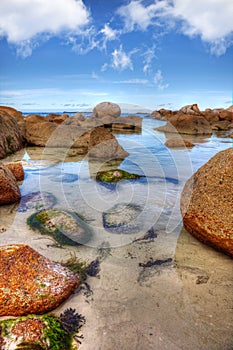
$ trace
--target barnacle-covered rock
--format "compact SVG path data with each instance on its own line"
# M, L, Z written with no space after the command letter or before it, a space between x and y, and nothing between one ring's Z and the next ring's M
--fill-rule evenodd
M80 283L80 276L57 263L55 263L46 258L27 245L20 244L16 245L0 246L0 316L18 316L30 314L43 314L59 306L74 290Z

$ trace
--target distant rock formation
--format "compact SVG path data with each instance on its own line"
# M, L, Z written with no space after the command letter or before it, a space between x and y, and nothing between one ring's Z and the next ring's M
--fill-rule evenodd
M156 129L156 130L161 131L173 133L175 132L187 134L209 134L217 130L229 130L232 126L232 122L233 118L232 114L233 107L231 106L226 109L221 108L219 109L209 109L209 108L201 112L197 104L193 104L182 107L179 111L174 111L163 109L157 111L153 111L150 115L150 117L160 120L168 120L167 124Z
M186 230L201 241L233 257L233 218L232 214L233 198L233 174L232 170L233 152L233 148L228 149L220 152L211 159L194 174L186 183L181 196L181 211L183 218L183 223Z

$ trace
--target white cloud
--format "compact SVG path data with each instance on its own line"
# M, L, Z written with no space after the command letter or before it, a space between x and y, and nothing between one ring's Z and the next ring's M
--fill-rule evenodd
M108 67L110 67L116 70L121 71L128 69L133 70L133 64L131 58L131 56L137 52L139 50L135 49L133 50L128 53L128 54L124 51L123 50L122 45L120 45L119 49L115 49L111 54L111 57L112 59L110 64L106 63L102 66L101 71L105 71Z
M65 33L73 32L80 35L82 27L89 23L90 18L90 14L81 0L55 0L57 1L39 0L35 1L31 0L0 0L0 37L6 37L9 43L15 44L17 47L17 53L22 56L25 57L30 55L34 47L37 46L39 41L47 39L52 36L58 36Z
M143 5L141 0L133 0L127 5L122 6L117 10L117 14L118 14L124 19L125 25L125 31L131 31L135 29L139 29L145 31L148 27L154 23L154 19L160 12L165 10L167 6L167 0L155 1L150 5L146 6Z
M114 40L118 37L117 36L118 31L113 29L107 24L105 24L103 29L101 29L100 33L104 34L104 35L107 41L108 40Z
M152 62L155 57L156 57L155 52L155 45L151 46L153 47L147 49L143 54L144 59L143 62L144 66L143 67L143 71L144 73L148 73L150 71Z
M115 84L146 84L150 82L146 79L134 78L135 79L124 80L118 81L114 81Z
M155 75L153 80L154 82L157 86L159 90L163 90L169 87L169 84L165 83L164 84L164 80L161 70L158 70Z
M190 37L199 35L202 41L210 45L210 52L219 55L224 54L226 50L233 42L232 38L233 36L233 1L231 0L172 0L152 0L150 5L144 5L142 0L132 0L127 6L121 6L116 13L124 19L125 31L141 30L143 31L147 30L150 25L157 26L163 26L163 30L175 25L180 32Z

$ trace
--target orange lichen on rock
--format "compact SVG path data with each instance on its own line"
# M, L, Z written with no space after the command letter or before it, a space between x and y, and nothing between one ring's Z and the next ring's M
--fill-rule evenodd
M32 314L43 314L59 306L80 284L80 278L78 275L57 263L52 262L28 246L21 244L4 246L0 247L0 316L18 316Z
M183 223L186 230L201 241L233 257L233 217L232 213L233 201L233 173L232 169L233 161L233 148L228 149L220 152L211 159L194 174L186 183L181 196L181 211L183 218Z

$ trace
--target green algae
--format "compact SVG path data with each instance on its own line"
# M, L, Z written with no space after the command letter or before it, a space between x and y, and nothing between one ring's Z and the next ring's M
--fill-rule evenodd
M63 246L64 245L74 246L87 243L90 239L92 235L91 228L85 222L83 217L76 213L57 209L45 209L31 215L27 220L27 224L34 230L38 230L41 234L50 236L58 243Z
M111 183L115 183L120 181L129 180L135 180L140 178L141 176L137 174L129 173L126 171L119 169L113 169L111 170L98 172L96 176L96 180L99 181Z
M32 341L22 340L20 344L17 344L16 350L22 349L39 350L70 350L74 349L72 344L74 335L82 325L82 324L78 327L74 328L72 332L68 332L62 327L62 323L59 317L52 315L33 315L25 316L14 319L9 319L0 321L0 337L2 336L5 342L12 342L13 339L17 341L12 331L14 327L20 322L30 319L40 319L43 323L42 330L42 334L39 340L35 342Z

